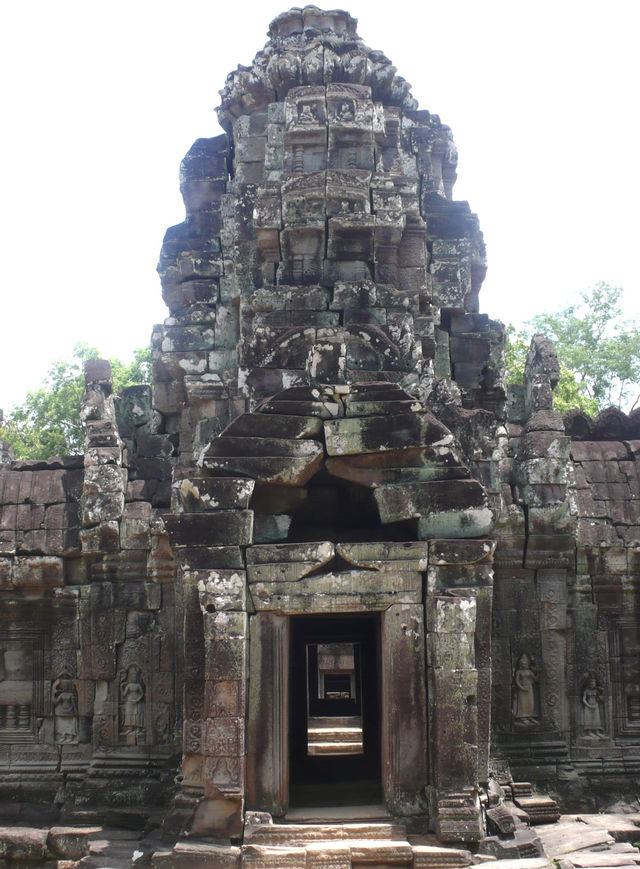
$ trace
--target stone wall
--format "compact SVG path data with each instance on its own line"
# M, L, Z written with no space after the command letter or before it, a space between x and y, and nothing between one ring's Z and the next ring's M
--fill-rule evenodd
M87 363L82 415L86 432L86 455L35 461L14 461L0 473L1 533L0 580L2 623L0 689L0 760L3 770L2 802L10 817L28 817L34 803L46 803L36 810L54 818L58 812L72 812L85 805L132 807L140 803L149 807L166 803L177 748L175 732L182 712L175 696L180 672L179 643L181 629L175 613L183 598L158 510L169 507L171 467L164 459L166 436L153 434L149 387L129 389L114 402L109 364L99 360Z
M305 6L275 18L264 51L228 77L218 111L224 134L195 142L180 167L186 220L166 233L158 265L169 318L153 330L153 387L133 387L114 397L108 362L88 362L82 414L86 435L86 454L37 462L15 461L0 443L0 798L17 818L44 797L51 815L112 807L167 808L166 832L239 838L246 809L283 816L290 806L292 638L299 620L368 617L377 639L380 785L387 812L450 841L476 841L485 833L481 796L492 771L517 794L529 793L526 778L588 809L634 791L640 760L640 659L637 610L640 415L607 411L593 421L576 412L563 418L552 409L559 367L552 345L540 335L533 338L522 388L504 389L504 326L479 312L478 296L487 264L476 215L453 197L457 156L450 129L417 105L389 60L361 43L350 15ZM530 811L549 818L556 810L527 796Z

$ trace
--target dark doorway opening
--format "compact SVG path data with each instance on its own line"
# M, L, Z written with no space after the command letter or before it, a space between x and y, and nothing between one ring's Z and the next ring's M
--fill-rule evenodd
M290 801L292 806L370 805L381 803L381 773L379 648L380 622L378 614L342 614L327 616L297 616L291 618L290 759L291 781Z

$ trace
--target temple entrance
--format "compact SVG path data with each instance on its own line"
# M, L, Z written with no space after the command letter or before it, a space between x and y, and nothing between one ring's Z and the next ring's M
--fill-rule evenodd
M380 700L380 620L378 614L341 614L326 616L296 616L291 618L290 727L290 797L292 806L313 806L378 804L382 800L381 777Z

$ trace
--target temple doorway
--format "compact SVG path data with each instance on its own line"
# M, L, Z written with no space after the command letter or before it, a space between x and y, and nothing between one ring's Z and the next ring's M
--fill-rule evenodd
M324 616L295 616L291 618L290 689L290 806L317 806L378 804L382 801L380 717L380 619L378 614L346 614Z

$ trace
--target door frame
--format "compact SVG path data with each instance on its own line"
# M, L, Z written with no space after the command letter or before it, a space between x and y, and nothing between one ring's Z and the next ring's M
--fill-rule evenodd
M425 625L424 608L421 602L421 576L416 574L416 602L385 605L379 598L377 607L363 597L362 607L340 609L336 599L331 608L307 613L319 616L343 612L353 614L380 612L380 655L381 765L383 797L388 812L395 816L424 815L426 811L424 796L428 783L427 720L425 669ZM275 817L283 817L289 808L290 786L289 732L290 722L289 698L291 617L303 614L298 609L289 612L261 610L250 616L250 676L247 733L247 809L270 812Z

